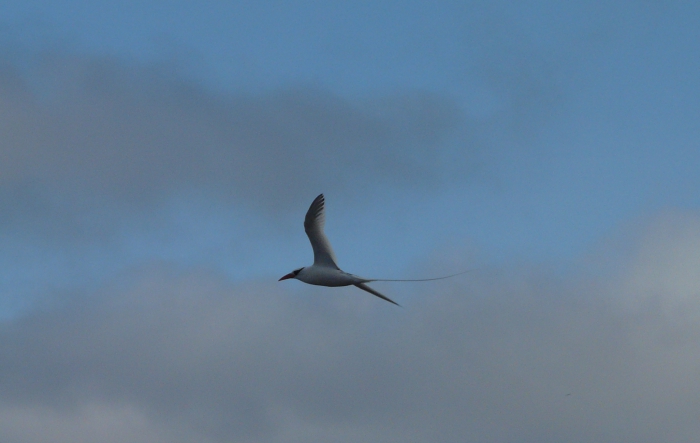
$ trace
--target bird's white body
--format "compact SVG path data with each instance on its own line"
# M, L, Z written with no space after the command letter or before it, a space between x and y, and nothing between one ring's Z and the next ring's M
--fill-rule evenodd
M332 287L337 287L353 285L366 282L369 280L347 273L339 269L323 266L312 265L312 266L302 268L296 276L296 279L308 284Z

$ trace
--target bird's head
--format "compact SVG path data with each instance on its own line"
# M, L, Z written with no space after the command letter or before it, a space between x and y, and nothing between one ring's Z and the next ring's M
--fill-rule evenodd
M287 279L296 278L298 275L304 268L303 267L295 270L290 273L285 275L278 280L279 281L285 280Z

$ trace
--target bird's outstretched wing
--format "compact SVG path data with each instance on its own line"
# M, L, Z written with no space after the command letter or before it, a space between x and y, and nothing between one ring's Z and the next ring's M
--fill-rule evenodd
M371 288L363 283L357 283L353 285L376 296L389 302L398 306L400 306L400 305L377 291Z
M314 254L314 266L322 266L331 267L335 269L339 269L336 263L335 255L327 238L324 232L325 216L324 196L321 193L312 203L306 215L304 223L305 231L310 241Z

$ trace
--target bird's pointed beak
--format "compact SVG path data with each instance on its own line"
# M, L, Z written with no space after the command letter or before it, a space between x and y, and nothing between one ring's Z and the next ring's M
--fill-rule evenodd
M288 279L293 278L295 277L294 273L289 273L279 279L278 281L280 281Z

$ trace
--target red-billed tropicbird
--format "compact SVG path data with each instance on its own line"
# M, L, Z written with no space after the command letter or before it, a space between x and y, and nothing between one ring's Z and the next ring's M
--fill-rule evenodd
M324 197L321 193L312 203L305 217L304 227L314 252L314 261L313 265L296 269L290 273L280 278L279 281L290 279L296 279L308 284L331 287L336 287L353 285L378 297L399 306L397 303L366 285L366 283L376 281L427 281L443 279L462 274L468 271L443 277L426 279L408 280L368 279L342 271L336 263L335 255L324 232L325 216Z

